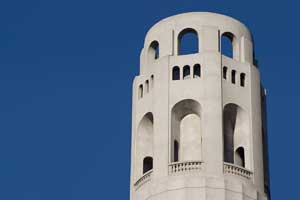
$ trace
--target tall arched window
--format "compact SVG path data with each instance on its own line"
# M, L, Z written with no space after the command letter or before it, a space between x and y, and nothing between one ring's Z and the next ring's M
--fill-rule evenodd
M172 80L180 80L180 68L178 66L174 66L176 67L173 67L172 72Z
M144 115L144 116L139 123L138 128L137 126L137 131L135 145L136 143L135 154L135 160L136 174L136 178L138 179L146 172L152 169L152 160L154 153L153 155L154 131L154 121L153 114L150 112Z
M201 68L200 64L195 64L193 68L193 78L200 78L201 76Z
M158 41L153 41L150 45L148 52L148 58L151 62L151 60L155 60L159 58L159 53L160 55L159 49L159 45Z
M198 53L199 51L199 43L198 34L196 30L189 28L182 30L181 32L178 36L178 55L184 55Z
M200 104L196 101L191 99L185 99L175 104L171 112L171 162L177 162L190 161L192 160L197 161L201 161L202 157L202 139L201 116L201 108Z
M234 85L236 82L236 72L237 71L233 70L231 72L231 81Z
M233 34L229 32L226 32L222 34L221 39L221 52L222 54L227 56L231 58L233 58L234 54L234 46L235 38Z
M153 169L153 158L151 157L145 157L143 161L143 174L144 174L149 171Z
M241 73L240 76L240 86L244 87L245 85L245 80L246 76L245 73Z
M246 142L249 138L249 133L250 129L249 122L249 117L246 111L236 104L230 103L225 106L223 112L223 130L224 158L224 162L235 164L243 167L247 166L246 159L246 155L249 159L249 154L245 154L244 147L247 149L247 142Z
M223 79L227 79L227 69L228 69L225 65L223 68Z
M183 72L183 79L189 79L190 77L190 66L186 65L185 67L184 65Z

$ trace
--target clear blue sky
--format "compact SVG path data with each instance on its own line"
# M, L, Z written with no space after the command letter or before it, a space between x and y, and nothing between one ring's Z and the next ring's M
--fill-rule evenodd
M300 98L299 94L300 74L299 58L300 34L299 22L300 16L298 1L227 0L223 1L209 0L153 0L149 1L135 0L128 1L78 0L0 0L0 200L7 200L129 200L129 192L131 109L132 81L139 68L139 55L146 32L156 21L171 15L191 11L211 11L230 15L244 22L252 31L255 41L256 56L259 61L264 85L268 90L268 111L271 177L271 189L273 200L292 199L299 199L300 157L299 109Z

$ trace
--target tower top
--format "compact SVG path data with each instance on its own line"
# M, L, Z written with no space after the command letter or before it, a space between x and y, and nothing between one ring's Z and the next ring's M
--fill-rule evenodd
M146 36L145 42L160 30L168 31L173 29L178 26L186 26L186 28L194 28L194 26L198 26L218 27L221 32L229 32L234 34L238 38L243 36L252 41L251 33L247 27L241 22L231 17L221 14L209 12L191 12L187 13L184 13L171 16L160 21L151 27Z
M253 43L251 34L248 28L244 24L233 18L221 14L206 12L190 12L169 17L158 22L147 32L144 43L144 47L141 53L141 66L140 70L142 74L149 72L147 68L148 64L159 58L170 56L178 56L182 55L180 52L182 48L182 38L189 33L196 35L198 42L198 49L196 53L198 54L205 55L202 53L219 52L224 55L222 51L222 45L223 37L230 40L232 49L230 57L235 61L252 65L254 65L253 59Z

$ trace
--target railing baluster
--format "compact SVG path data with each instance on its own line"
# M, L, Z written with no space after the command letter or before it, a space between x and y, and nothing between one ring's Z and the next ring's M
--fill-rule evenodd
M142 176L138 181L136 181L134 185L136 188L137 189L141 186L147 182L151 179L151 176L153 171L151 171L153 170L149 171Z
M242 167L229 163L224 163L224 173L232 174L237 175L244 177L248 179L251 179L252 177L252 172Z
M190 171L201 170L201 167L202 161L187 161L183 162L179 162L171 163L169 166L169 170L171 174L175 173L186 172Z

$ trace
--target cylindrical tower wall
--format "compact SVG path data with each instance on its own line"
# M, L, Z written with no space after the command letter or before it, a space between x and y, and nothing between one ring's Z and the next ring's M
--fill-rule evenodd
M264 193L263 148L261 125L260 79L258 70L253 64L253 46L250 32L243 24L233 18L218 14L208 13L188 13L167 18L154 25L147 34L141 56L140 75L135 78L133 89L132 148L131 177L131 200L153 199L192 200L201 199L205 200L220 199L268 199ZM198 36L197 53L186 55L179 55L181 33L192 32ZM231 38L232 46L232 58L222 55L221 48L221 38L223 34Z

